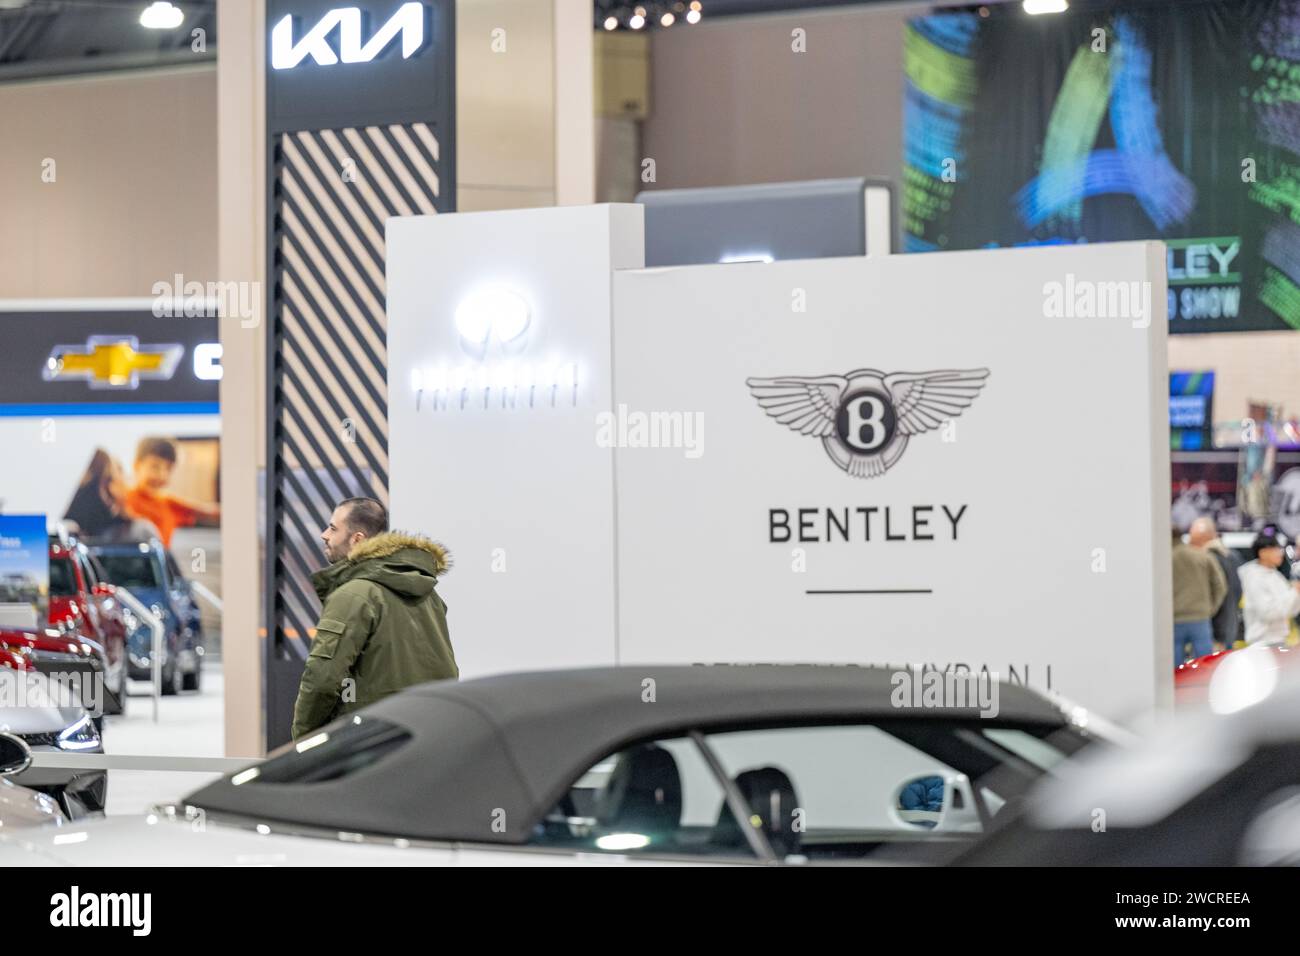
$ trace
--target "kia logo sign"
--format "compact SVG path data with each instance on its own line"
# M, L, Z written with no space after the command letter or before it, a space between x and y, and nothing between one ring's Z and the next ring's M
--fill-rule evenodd
M362 43L363 13L357 6L330 10L295 43L294 36L293 15L286 15L276 23L271 32L271 62L274 70L283 70L296 67L309 55L318 65L327 66L343 63L361 63L375 60L400 34L402 58L407 59L420 50L426 43L424 4L411 1L402 5L390 19ZM339 36L337 50L328 40L337 27Z

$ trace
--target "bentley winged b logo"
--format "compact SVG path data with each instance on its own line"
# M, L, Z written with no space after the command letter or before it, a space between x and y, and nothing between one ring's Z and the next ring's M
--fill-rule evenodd
M990 374L988 369L885 373L868 369L854 371L844 376L750 378L745 381L758 403L769 416L800 434L820 438L828 455L846 474L863 479L881 476L901 458L910 437L936 429L969 408Z

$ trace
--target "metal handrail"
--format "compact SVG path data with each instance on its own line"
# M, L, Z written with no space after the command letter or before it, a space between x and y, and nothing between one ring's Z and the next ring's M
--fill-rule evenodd
M219 613L223 611L223 603L222 599L201 583L196 581L189 581L190 588L202 598L215 610Z
M159 719L159 702L161 695L161 662L165 633L165 625L162 619L146 606L127 589L119 586L115 590L115 595L138 617L150 628L153 634L151 662L153 693L153 719L156 724Z

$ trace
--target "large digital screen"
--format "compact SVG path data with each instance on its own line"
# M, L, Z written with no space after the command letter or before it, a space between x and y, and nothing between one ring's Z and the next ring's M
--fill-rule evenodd
M988 7L988 16L969 13L938 14L910 20L905 42L904 249L908 252L1161 238L1166 243L1170 332L1207 332L1300 328L1300 4L1294 0L1187 0L1178 4L1108 5L1047 17L1026 17L1016 4Z

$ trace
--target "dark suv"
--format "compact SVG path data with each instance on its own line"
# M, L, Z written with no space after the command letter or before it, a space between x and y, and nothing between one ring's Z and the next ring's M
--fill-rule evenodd
M162 619L165 627L162 667L162 692L168 696L182 690L197 690L201 687L204 641L199 609L188 580L181 575L179 568L160 542L154 541L95 545L90 550L112 583L127 589ZM152 633L149 628L139 627L129 636L127 642L127 673L134 680L152 680Z

